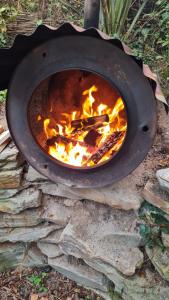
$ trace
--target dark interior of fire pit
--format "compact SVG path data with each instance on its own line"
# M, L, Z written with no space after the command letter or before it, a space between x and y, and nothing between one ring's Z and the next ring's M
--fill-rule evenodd
M28 115L29 122L32 133L35 139L44 151L59 163L67 166L79 168L93 168L107 162L114 157L123 145L127 130L127 114L124 101L116 88L111 86L107 81L100 76L90 72L81 70L67 70L55 74L49 77L39 84L35 90L30 100Z

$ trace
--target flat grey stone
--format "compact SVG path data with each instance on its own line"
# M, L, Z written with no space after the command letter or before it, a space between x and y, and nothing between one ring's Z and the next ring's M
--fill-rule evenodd
M14 215L7 213L0 213L0 228L9 227L14 227L12 228L20 227L24 227L35 226L41 223L42 221L42 209L40 208L34 208L36 209L32 209L26 210L18 214Z
M46 237L40 240L40 242L48 243L51 244L55 244L57 245L59 243L61 235L63 231L63 227L62 229L56 230L51 233Z
M81 199L81 196L75 195L76 194L71 192L71 188L68 187L60 184L48 183L49 182L41 184L39 188L41 189L44 194L46 194L54 196L58 196L68 198L75 200Z
M7 199L14 196L15 195L19 192L19 189L0 189L0 199Z
M64 205L63 198L59 197L45 196L43 198L43 202L44 212L42 217L45 221L49 221L54 223L57 224L64 226L67 224L72 214L75 209L75 207L79 205L80 205L80 203L76 204L77 205L74 207L69 207Z
M29 188L22 191L13 197L5 199L6 198L0 198L0 212L5 212L9 213L14 214L18 213L28 208L39 207L41 204L41 193L38 189L36 190L33 188Z
M47 243L39 241L37 244L38 248L40 249L43 254L44 254L49 258L54 258L62 255L63 254L62 251L61 251L59 246L55 244Z
M18 168L18 167L22 165L17 162L19 161L13 161L15 162L0 163L0 170L6 171L7 170L14 170Z
M24 259L25 247L22 243L15 243L17 244L9 243L2 243L4 244L0 244L0 272L4 272L6 270L10 268L14 268L18 266L23 259Z
M167 283L163 280L159 274L154 271L149 270L148 268L144 268L144 271L133 276L129 277L124 276L109 264L103 263L103 261L98 258L94 260L85 260L86 263L94 269L104 274L113 282L115 286L115 290L121 295L122 299L129 300L169 300L169 287Z
M32 244L27 247L26 245L25 248L25 252L24 259L20 262L20 266L21 265L25 267L31 268L36 267L43 267L47 265L47 260L46 256L41 253L41 252L35 244Z
M169 168L164 168L166 169L161 169L156 172L156 176L158 180L160 187L164 190L168 192L169 192Z
M14 162L17 161L18 157L20 154L19 155L19 150L15 147L13 143L10 143L0 154L0 163L2 162L6 162L6 161L10 162Z
M15 189L20 187L22 174L23 172L23 168L19 168L19 169L7 171L0 171L0 189Z
M0 244L0 272L3 272L9 269L18 267L19 266L30 267L34 267L43 266L47 265L47 260L45 256L39 250L36 245L27 245L23 243L12 243L6 242Z
M46 177L42 175L38 172L31 166L29 166L28 171L26 175L26 180L30 182L36 182L34 183L45 181L49 180L46 178Z
M100 273L87 266L83 261L76 259L72 257L63 256L55 258L51 259L48 259L48 264L54 268L54 269L72 280L77 282L78 284L83 286L89 288L100 290L104 292L108 292L108 282L104 276Z
M48 234L57 229L58 229L58 226L56 225L50 225L42 224L44 225L39 225L35 227L16 228L1 228L0 231L0 243L7 242L5 241L14 242L20 242L18 241L27 242L32 242L37 241L40 239L45 238Z
M81 197L81 199L86 199L94 201L100 203L108 205L112 207L126 210L130 210L132 209L137 210L140 206L142 202L142 198L137 190L135 183L133 179L134 176L129 176L124 179L110 186L108 186L101 188L92 188L94 189L86 188L71 188L70 190L77 196Z
M129 176L119 182L112 185L101 188L94 189L90 188L76 188L65 186L59 183L55 184L47 182L40 185L39 189L40 188L44 194L69 198L74 200L82 199L86 199L101 203L117 208L128 210L132 209L136 210L141 206L142 198L137 190L135 180L135 176ZM30 166L26 178L30 182L34 183L41 182L47 179L41 175Z
M129 276L134 274L136 269L142 265L143 261L143 254L138 248L141 242L141 238L136 227L137 218L134 212L128 212L120 210L111 209L102 205L101 205L88 202L83 204L83 207L78 207L74 212L69 223L63 231L61 236L59 246L60 244L62 250L66 255L70 255L84 259L94 259L98 257L104 262L109 264L124 274Z
M169 214L169 194L161 190L158 184L158 182L155 182L155 183L149 180L146 184L144 189L142 193L143 198L150 203L164 211L165 213Z

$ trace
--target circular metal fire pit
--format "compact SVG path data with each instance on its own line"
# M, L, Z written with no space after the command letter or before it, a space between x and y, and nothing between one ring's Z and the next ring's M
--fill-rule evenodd
M7 116L9 128L13 138L20 150L31 165L41 173L53 181L76 187L101 187L112 183L126 176L140 164L148 152L152 144L156 129L156 104L153 91L148 81L135 61L121 50L107 41L79 34L75 36L65 36L52 39L36 48L27 55L20 63L16 69L12 78L8 92L7 109ZM29 125L28 114L29 103L33 92L42 80L53 74L62 71L71 69L81 69L98 74L108 81L110 85L115 86L124 99L127 111L128 127L127 135L122 147L115 157L107 163L96 168L87 170L80 170L69 168L63 165L59 164L39 147L33 136Z

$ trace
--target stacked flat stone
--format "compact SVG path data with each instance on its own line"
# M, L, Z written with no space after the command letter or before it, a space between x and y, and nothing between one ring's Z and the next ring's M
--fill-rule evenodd
M169 299L169 253L167 249L165 253L157 251L155 257L151 258L152 254L151 249L146 249L147 253L158 272L153 271L149 266L144 265L144 256L140 248L143 242L139 233L137 211L144 198L162 209L168 214L168 205L167 198L163 199L158 196L152 200L153 186L149 182L144 189L144 197L138 191L136 186L138 182L137 172L125 178L121 182L108 187L95 189L78 189L52 183L29 166L23 159L12 142L0 155L0 271L18 266L24 266L28 267L49 265L62 274L84 286L95 291L106 299L112 299L109 292L114 290L118 292L123 300L150 300ZM157 172L157 177L161 188L169 193L169 169ZM162 236L164 244L169 248L169 238L166 234Z

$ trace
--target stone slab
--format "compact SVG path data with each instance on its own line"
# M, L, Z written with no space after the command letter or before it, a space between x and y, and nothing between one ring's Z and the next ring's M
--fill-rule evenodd
M145 186L145 187L142 193L143 198L150 203L164 211L165 213L169 214L169 194L161 190L158 184L158 182L153 182L149 180Z
M3 162L9 161L7 162L13 162L17 161L19 155L20 156L21 156L18 149L15 147L13 143L10 143L0 154L0 163Z
M131 210L132 209L137 210L140 206L142 202L142 199L136 187L135 182L133 182L133 177L128 177L112 185L101 188L90 189L78 188L80 189L75 188L71 188L71 191L77 196L81 197L81 199L86 199L94 201L100 203L108 205L115 208L127 210Z
M4 272L6 270L10 268L14 268L18 266L23 259L24 257L25 250L25 246L21 243L15 243L17 244L9 243L2 243L4 244L0 244L0 272Z
M39 207L41 204L41 194L40 190L32 188L30 188L22 191L13 197L5 199L6 198L0 198L0 212L4 212L14 214L18 213L28 208Z
M15 189L20 187L22 174L23 172L23 168L19 168L19 169L7 171L0 171L0 189Z
M0 189L0 199L7 199L16 195L20 190L19 188L17 189Z
M17 227L24 227L35 226L41 223L42 221L42 209L40 208L34 208L36 209L32 209L26 210L18 214L14 215L7 213L0 213L0 228L7 227L7 228L10 227L16 228Z
M38 172L31 166L29 166L28 171L26 175L26 180L33 183L42 182L49 180L44 176L42 175Z
M76 208L78 206L82 204L79 203L75 205L77 206L74 207L69 207L64 205L64 199L60 197L44 196L43 198L43 202L44 212L42 217L45 221L49 221L54 223L57 224L64 226L67 224L72 214Z
M68 198L72 199L76 201L76 200L81 199L81 196L76 195L75 193L71 192L71 188L68 187L60 184L48 183L49 182L41 184L39 188L41 189L44 194L46 194L54 196L58 196L66 198Z
M41 175L30 166L26 178L29 182L36 183L41 183L39 187L42 191L45 194L64 197L76 200L85 199L91 200L96 202L105 204L116 208L128 210L135 209L135 210L139 208L142 202L142 198L139 193L136 186L135 179L134 181L135 176L129 176L118 183L102 188L94 188L96 189L88 188L76 188L65 186L61 184L55 184L48 182L43 183L43 181L47 179Z
M58 229L58 226L56 225L52 225L42 224L44 225L39 225L35 227L15 228L1 228L0 231L0 243L7 242L25 242L25 243L37 241L40 239L45 238L48 234L57 229Z
M63 254L59 246L55 244L49 243L47 243L39 241L37 244L38 247L44 255L45 255L49 258L54 258L62 255Z
M145 268L140 272L130 278L122 275L114 268L110 265L105 263L98 258L94 260L85 260L86 263L94 269L104 274L113 282L115 286L115 290L121 295L122 299L129 300L169 300L169 287L167 283L163 280L159 274L154 271L149 270L151 269Z
M57 245L59 243L61 235L63 231L63 227L62 229L56 230L51 233L46 237L40 240L40 242L48 243L51 244L55 244Z
M0 272L3 272L9 269L18 267L19 266L30 267L34 267L43 266L47 265L47 261L46 257L42 254L35 244L25 245L27 244L21 243L14 243L6 242L2 244L0 244Z
M54 269L72 280L77 282L78 284L88 288L90 288L106 292L108 291L108 282L104 276L100 273L87 266L82 260L78 260L72 257L63 256L52 259L48 259L48 261L49 265L53 267Z
M47 264L47 259L45 255L43 255L36 245L35 243L31 243L27 248L26 246L24 258L22 262L21 263L22 266L30 268L37 267L45 267Z
M13 162L0 163L0 170L6 171L7 170L14 170L21 166L22 164L17 161Z
M83 207L79 207L73 214L69 223L63 231L59 243L63 252L67 255L71 255L83 259L94 259L99 257L102 261L107 263L114 267L124 274L129 276L134 274L136 269L142 265L143 261L143 254L138 248L141 242L141 238L136 225L137 221L137 218L134 212L128 212L120 210L111 209L108 207L87 201L86 203L83 203Z
M160 186L163 190L168 192L169 194L169 168L164 168L166 169L161 169L156 172L156 176L158 180Z

